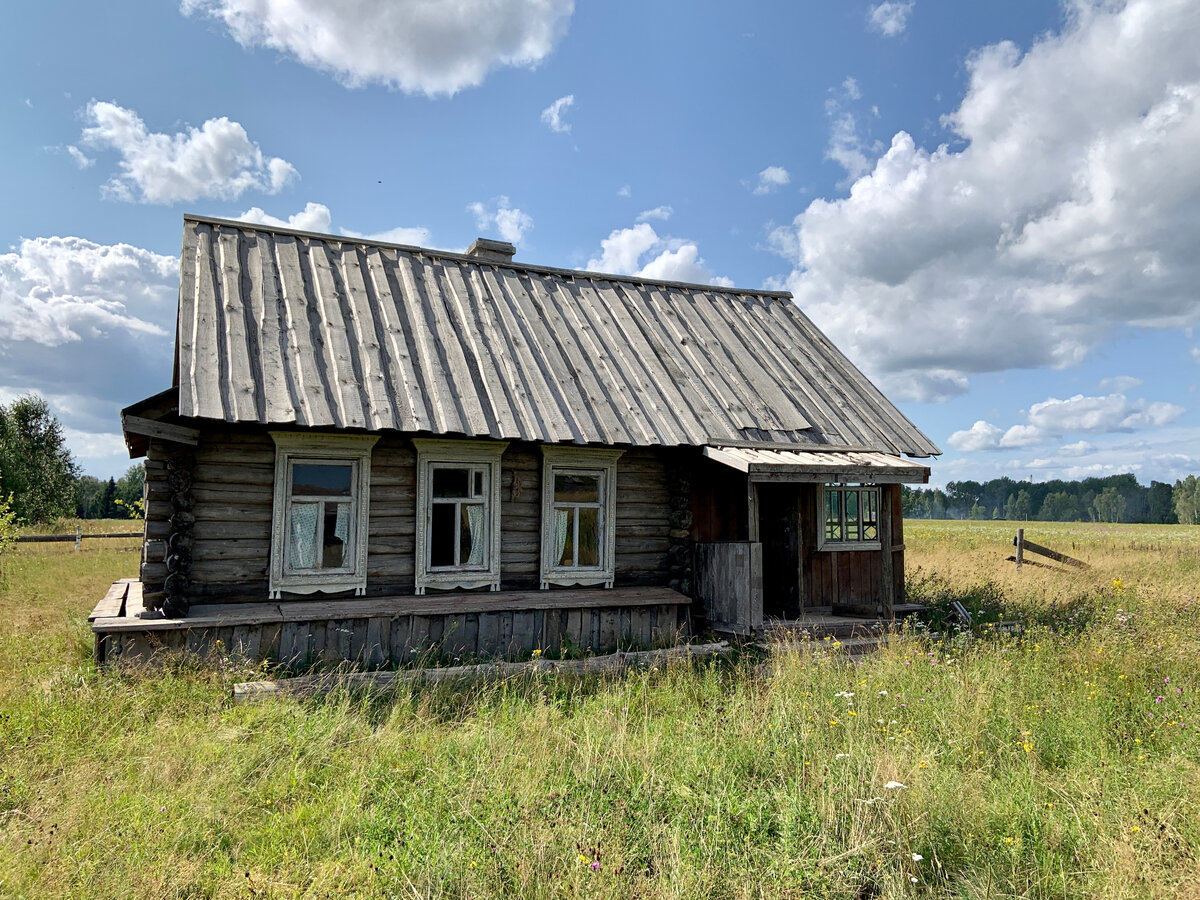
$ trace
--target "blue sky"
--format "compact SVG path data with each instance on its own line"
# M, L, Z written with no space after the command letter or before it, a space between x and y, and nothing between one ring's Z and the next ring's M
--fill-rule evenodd
M0 48L0 400L34 389L49 399L85 472L108 477L129 465L119 434L118 409L169 385L181 216L187 211L462 250L478 235L515 241L521 261L792 291L803 309L947 452L933 464L934 482L1005 475L1038 480L1132 471L1145 483L1200 472L1200 333L1200 53L1200 3L1193 0L954 3L944 0L890 2L574 3L569 0L185 0L181 3L31 4L7 22Z

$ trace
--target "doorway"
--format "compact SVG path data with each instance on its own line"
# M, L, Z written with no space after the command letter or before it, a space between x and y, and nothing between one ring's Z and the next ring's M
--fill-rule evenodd
M796 619L801 616L803 606L801 592L801 558L800 485L795 483L760 483L758 487L759 537L762 547L762 590L764 618Z

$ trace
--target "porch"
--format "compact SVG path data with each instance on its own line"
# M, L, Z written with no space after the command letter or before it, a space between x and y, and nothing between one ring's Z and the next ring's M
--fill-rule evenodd
M227 603L192 606L187 618L167 618L144 607L142 583L134 578L114 583L89 617L95 638L96 660L101 664L119 659L144 660L160 653L185 651L200 655L236 655L253 661L268 660L299 670L317 663L353 662L371 668L405 665L421 659L519 658L538 650L554 654L563 649L600 652L621 647L647 647L673 644L687 631L689 598L664 586L540 591L465 592L364 598Z

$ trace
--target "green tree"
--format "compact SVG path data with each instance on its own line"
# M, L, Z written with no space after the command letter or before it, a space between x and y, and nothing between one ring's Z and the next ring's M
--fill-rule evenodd
M1179 524L1200 524L1200 483L1194 475L1190 475L1185 479L1176 481L1172 493L1173 500Z
M31 393L17 399L7 406L0 405L0 495L11 496L11 510L18 522L39 522L70 514L74 510L77 467L65 443L61 425L51 413L45 399Z
M1126 506L1126 500L1118 491L1116 487L1109 486L1104 488L1102 492L1095 499L1093 504L1098 522L1115 523L1120 521Z
M1044 500L1038 515L1039 520L1056 522L1063 521L1076 521L1079 517L1078 507L1075 498L1065 491L1059 491L1048 494Z
M1178 521L1174 507L1172 486L1168 483L1152 480L1147 500L1148 506L1148 519L1151 524L1176 524Z

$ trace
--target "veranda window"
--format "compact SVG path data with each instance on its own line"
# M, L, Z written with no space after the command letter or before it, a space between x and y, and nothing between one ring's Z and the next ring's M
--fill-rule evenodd
M823 527L819 533L819 549L831 550L846 549L876 549L880 548L879 525L879 487L851 484L827 484L822 489L822 502L824 513Z

